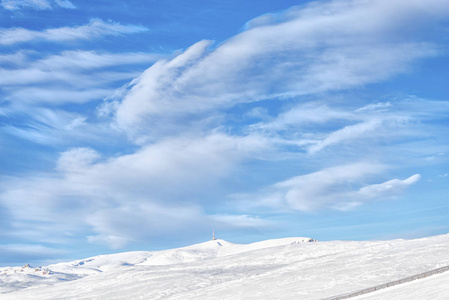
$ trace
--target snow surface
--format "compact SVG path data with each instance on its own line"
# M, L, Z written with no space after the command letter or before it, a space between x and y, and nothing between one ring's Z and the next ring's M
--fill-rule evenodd
M433 275L430 277L410 282L400 285L361 296L352 298L354 300L401 300L405 299L409 300L438 299L449 299L449 272L441 274Z
M403 278L437 268L449 265L449 234L415 240L310 242L310 238L290 238L271 240L245 245L233 244L220 239L182 248L150 252L140 251L98 256L82 260L51 265L38 269L27 267L0 268L0 299L321 299L359 290ZM383 290L354 299L448 299L449 289L446 284L449 274L445 273Z

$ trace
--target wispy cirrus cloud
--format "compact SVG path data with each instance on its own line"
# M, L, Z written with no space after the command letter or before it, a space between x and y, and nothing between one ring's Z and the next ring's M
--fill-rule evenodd
M55 3L61 7L71 9L75 9L76 7L73 3L68 0L55 0Z
M46 0L1 0L1 4L5 9L10 10L17 10L21 8L28 7L40 10L51 9L52 7L50 3Z
M428 166L430 155L447 151L446 123L440 121L447 117L449 106L443 102L420 99L359 97L344 92L390 79L412 70L416 62L440 55L439 41L430 37L439 29L439 18L449 16L446 0L414 1L338 1L315 2L280 14L252 21L243 32L218 45L210 41L200 41L177 55L162 57L149 53L114 53L94 51L68 51L44 55L24 51L0 56L0 79L5 106L0 109L0 117L10 117L10 125L2 127L3 131L40 144L58 145L59 159L44 173L2 178L0 205L5 207L18 235L49 241L49 233L58 239L73 235L116 248L133 242L157 240L167 233L182 235L203 230L213 224L226 228L243 230L273 225L264 218L280 211L305 212L324 210L348 210L363 204L406 194L411 186L422 184L420 164ZM40 31L25 30L23 36L16 36L14 29L0 31L0 43L8 46L42 37L49 42L90 39L107 36L141 32L146 28L93 20L89 25ZM225 205L221 202L235 192L243 196ZM240 212L236 207L242 199L252 203ZM105 102L99 105L94 102L105 98Z
M67 69L73 72L73 71L83 69L89 69L89 70L123 65L138 64L149 64L167 56L161 54L137 52L131 53L107 53L109 52L100 53L93 51L63 51L62 53L55 55L51 55L32 63L32 67L48 70L54 70Z
M76 8L74 4L68 0L55 0L50 2L47 0L2 0L0 4L1 4L4 9L11 10L18 10L22 8L30 8L38 10L43 10L52 9L55 5L63 8L72 9ZM55 3L52 5L53 1Z
M324 104L322 100L302 103L287 109L274 117L264 117L264 121L251 124L249 132L264 135L282 151L284 157L294 157L298 167L312 164L317 171L293 177L268 186L253 193L231 196L247 211L249 209L258 211L265 206L280 211L298 211L307 212L325 210L351 210L368 202L387 200L406 194L408 189L419 182L421 175L412 173L404 175L399 179L387 174L409 165L412 156L417 169L428 158L427 153L434 147L443 150L448 139L443 138L441 130L446 127L439 124L434 120L443 120L449 109L445 101L440 102L418 99L412 97L391 102L373 102L360 107L332 104ZM437 134L442 140L431 147L427 140Z
M71 111L64 111L61 107L69 103L82 104L93 101L100 101L113 95L117 86L127 82L139 74L146 64L150 64L160 58L160 54L146 53L100 53L93 51L65 51L61 53L35 58L37 54L31 51L22 51L15 54L0 55L0 81L5 117L11 121L6 124L1 124L0 129L4 133L42 144L60 143L67 139L67 134L76 140L82 136L86 137L103 130L110 129L109 124L100 124L96 121L89 124L85 123L75 131L68 129L73 120L82 118L87 119L88 115ZM49 110L48 105L57 106ZM84 126L84 132L78 131Z
M353 1L337 1L307 5L293 9L276 17L275 21L252 27L214 48L209 41L200 41L172 60L158 62L135 80L134 85L117 108L117 123L128 131L151 130L152 124L145 127L145 121L159 116L195 114L245 103L270 99L289 98L343 90L382 81L409 70L416 61L437 55L439 47L426 39L425 35L417 35L412 38L406 33L415 28L415 19L419 16L423 22L437 19L449 15L443 0L435 0L425 9L415 1L402 1L392 6L381 0L368 3ZM398 5L402 6L401 18L392 18ZM349 24L361 24L356 27Z
M9 124L0 126L2 133L15 136L38 144L51 145L58 145L65 144L68 140L73 141L86 141L92 139L98 139L97 135L107 136L105 125L99 124L90 124L86 122L86 117L81 113L52 109L35 107L32 112L9 108L4 110L3 117L9 119Z
M23 28L0 28L0 45L10 45L18 43L22 43L31 41L50 42L65 42L75 40L87 40L111 35L116 36L126 34L140 33L149 30L146 28L141 26L131 25L124 25L117 23L109 22L105 22L99 19L93 19L86 25L74 27L65 27L48 29L41 31L36 31Z
M349 125L330 133L323 139L314 142L308 149L308 153L313 153L321 150L331 145L344 142L350 142L356 140L360 140L364 138L373 138L381 134L385 135L385 131L394 130L403 125L408 120L402 117L391 117L387 119L373 118L367 121L361 122L354 125Z
M315 154L326 148L334 146L349 145L354 142L361 142L365 141L373 144L384 139L390 139L394 136L406 136L410 125L423 118L417 115L415 109L407 109L404 101L398 101L394 106L389 102L378 102L355 108L342 106L332 106L321 100L301 103L286 110L274 117L268 118L261 122L251 124L249 131L276 137L278 142L295 145L310 155ZM425 114L426 109L422 107L420 113ZM433 103L427 109L431 109Z
M92 51L65 51L56 55L51 55L38 59L34 59L22 51L17 54L0 56L0 62L4 61L4 67L0 69L0 84L7 93L6 99L37 103L42 101L47 102L59 101L60 103L69 102L84 102L90 99L106 97L107 93L112 93L113 88L105 93L107 85L113 82L130 80L137 75L133 68L151 63L159 59L163 55L148 53L99 53ZM128 69L116 71L113 67L128 66Z

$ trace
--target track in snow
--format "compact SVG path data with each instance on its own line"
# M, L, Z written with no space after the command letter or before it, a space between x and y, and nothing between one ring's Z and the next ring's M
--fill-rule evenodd
M363 295L377 291L383 289L406 283L415 280L426 278L433 275L438 274L449 271L449 266L439 268L412 276L384 284L369 288L350 293L324 299L322 300L340 300L347 299Z

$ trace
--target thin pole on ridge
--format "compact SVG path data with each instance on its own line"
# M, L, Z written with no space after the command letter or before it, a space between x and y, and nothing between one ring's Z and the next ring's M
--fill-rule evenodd
M215 235L214 228L213 230L213 236L212 240L216 240Z

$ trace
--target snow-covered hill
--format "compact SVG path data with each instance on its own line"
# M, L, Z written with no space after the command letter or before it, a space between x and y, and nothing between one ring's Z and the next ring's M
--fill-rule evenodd
M0 299L277 299L321 299L358 290L416 274L432 269L449 265L449 235L444 235L414 240L405 240L350 242L346 241L316 242L308 238L290 238L271 240L245 245L233 244L223 240L215 240L187 247L162 251L144 252L129 252L110 255L103 255L76 261L51 265L38 269L27 267L0 268ZM436 289L440 288L449 295L449 289L440 284L436 284ZM440 279L444 274L434 276Z

